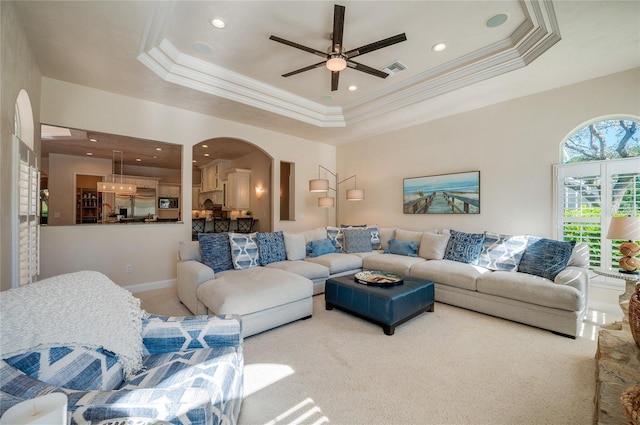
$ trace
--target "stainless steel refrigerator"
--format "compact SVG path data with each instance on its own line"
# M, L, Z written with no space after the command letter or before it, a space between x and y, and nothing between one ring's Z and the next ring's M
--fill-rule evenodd
M132 195L120 195L116 194L115 200L116 210L118 214L125 215L126 213L126 218L145 218L156 215L156 193L155 189L138 188L136 194Z

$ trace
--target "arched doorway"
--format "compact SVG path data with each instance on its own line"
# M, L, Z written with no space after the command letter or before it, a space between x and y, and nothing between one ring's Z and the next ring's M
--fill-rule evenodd
M252 215L256 221L253 231L268 232L273 228L271 192L273 171L273 158L259 147L245 140L229 137L217 137L200 142L193 146L193 180L192 203L192 218L208 218L219 216L235 218L246 215ZM229 179L230 174L236 173L241 179Z

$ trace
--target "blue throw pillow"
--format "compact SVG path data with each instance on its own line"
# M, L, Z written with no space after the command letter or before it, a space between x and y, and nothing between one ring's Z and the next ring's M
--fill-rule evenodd
M518 266L518 271L542 277L553 281L559 272L565 269L570 258L576 241L566 241L568 242L547 239L530 237L529 242Z
M256 233L259 254L260 264L264 266L271 263L286 260L286 253L283 232L278 230L277 232L265 233Z
M475 264L476 263L482 248L485 238L485 234L473 234L451 230L450 233L451 234L445 251L444 258L445 259L471 264Z
M247 234L230 232L229 235L229 243L231 251L232 261L234 269L239 270L246 269L259 266L259 252L255 233Z
M213 269L215 273L227 270L234 269L229 242L229 237L227 233L201 233L197 235L204 264Z
M383 251L384 253L388 253L407 256L413 257L417 257L419 247L418 243L411 241L399 241L395 239L390 239L388 243L389 247Z
M307 252L309 255L309 257L317 257L325 254L338 252L338 250L330 239L325 239L321 240L311 241L307 247Z

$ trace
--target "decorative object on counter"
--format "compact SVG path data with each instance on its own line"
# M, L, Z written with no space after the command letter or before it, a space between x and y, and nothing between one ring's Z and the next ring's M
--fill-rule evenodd
M251 233L254 221L253 217L238 217L237 220L237 232L240 233Z
M97 182L97 190L101 192L124 194L134 194L137 192L137 188L135 184L123 184L123 152L119 150L112 150L112 182ZM119 153L120 157L120 182L119 184L115 182L115 175L116 153Z
M349 180L354 179L354 189L350 189L346 191L346 201L357 201L364 200L365 194L364 189L358 189L357 187L356 174L340 181L339 175L320 165L319 166L318 179L313 179L309 181L309 191L313 193L326 193L330 190L336 191L336 198L330 197L318 197L318 207L325 208L336 207L336 226L339 222L338 217L338 202L339 198L338 193L339 185ZM335 188L330 186L328 179L321 179L320 174L321 170L324 170L335 178L336 183Z
M607 239L616 240L625 240L629 241L621 244L619 249L623 256L618 262L621 268L620 273L639 274L640 262L636 257L640 252L640 247L633 242L640 239L640 217L634 217L629 216L625 217L612 217L607 235Z

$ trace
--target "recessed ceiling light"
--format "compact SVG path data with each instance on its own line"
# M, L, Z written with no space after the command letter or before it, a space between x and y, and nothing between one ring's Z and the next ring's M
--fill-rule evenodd
M192 163L196 163L198 161L194 159L193 161L192 159Z
M210 24L216 28L221 29L225 28L226 25L224 21L220 18L213 18L210 20Z
M212 52L212 48L207 43L201 42L197 42L192 45L192 46L195 51L202 54L209 54Z
M209 157L211 155L209 153L205 153L204 155L205 157Z
M489 28L494 28L499 26L505 23L508 19L508 15L505 13L500 13L490 16L485 22L485 26Z
M138 162L141 162L143 160L140 158L136 158L137 163Z
M89 141L92 142L98 142L98 140L94 138L90 138Z
M436 52L440 52L446 49L446 44L442 42L439 42L432 46L432 50Z
M350 85L349 87L348 85L348 90L351 91L355 91L359 88L355 85Z
M86 154L87 156L91 156L94 154L90 152L87 152Z
M157 159L159 157L155 155L154 154L153 159Z
M162 151L162 148L158 147L156 147L155 150L158 151Z
M208 148L208 145L204 144L206 145L202 145L203 148Z

